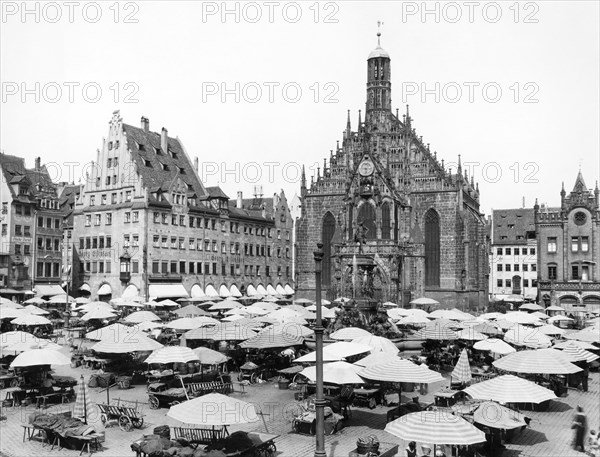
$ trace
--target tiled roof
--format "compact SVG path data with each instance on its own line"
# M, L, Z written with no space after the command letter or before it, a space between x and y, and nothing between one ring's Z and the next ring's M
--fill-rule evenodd
M206 187L206 190L208 194L209 198L218 198L229 199L229 198L219 186L212 186L210 187Z
M148 131L123 123L123 129L127 136L128 147L137 166L138 171L142 177L145 186L153 192L160 190L168 192L178 177L188 185L188 196L196 195L200 200L207 196L207 192L199 179L178 139L168 137L167 152L161 150L161 134L154 132ZM170 207L170 204L156 200L151 194L148 199L152 206L161 206ZM199 202L200 209L204 206Z
M535 232L534 211L532 208L520 208L516 209L507 209L493 210L492 217L493 244L505 244L526 243L527 237L527 232ZM520 239L516 238L519 236L523 238Z

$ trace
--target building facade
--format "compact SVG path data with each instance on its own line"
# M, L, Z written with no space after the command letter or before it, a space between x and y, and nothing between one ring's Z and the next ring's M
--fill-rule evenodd
M315 282L313 253L319 243L323 243L323 290L329 299L339 296L352 297L369 301L390 301L407 306L412 299L424 296L434 298L445 306L459 306L463 309L473 309L486 305L488 295L488 254L486 242L486 223L480 211L478 186L464 174L459 160L456 170L449 170L416 132L408 111L400 117L397 110L393 114L391 103L391 58L379 45L367 58L367 100L364 122L360 110L356 130L352 129L349 113L342 141L309 184L303 174L301 188L301 216L297 224L297 247L296 270L298 295L314 296Z
M0 154L0 164L2 171L2 183L0 187L0 199L2 206L0 261L0 285L4 287L4 296L12 293L17 297L35 293L41 296L51 296L62 292L60 285L62 262L62 217L59 208L56 185L52 182L46 167L41 165L40 157L36 159L34 168L27 169L23 158Z
M536 203L534 207L536 233L538 246L538 283L540 299L545 304L562 306L570 313L576 314L592 311L600 312L600 192L597 181L594 191L588 189L580 170L571 193L567 195L563 184L561 192L561 208L550 208Z
M198 160L192 163L181 141L177 138L169 137L166 128L159 133L150 131L148 118L142 118L140 128L125 124L116 110L109 124L109 133L97 155L97 159L75 204L73 224L74 253L79 259L79 274L73 277L74 289L91 292L92 298L104 300L121 296L136 295L157 299L209 295L223 296L259 293L293 292L291 265L291 219L284 193L269 202L256 195L251 204L245 206L241 195L233 204L220 188L205 187L198 176Z
M537 300L537 244L533 209L527 208L492 210L491 228L490 282L489 287L491 299L503 300L509 295L520 295L526 300Z

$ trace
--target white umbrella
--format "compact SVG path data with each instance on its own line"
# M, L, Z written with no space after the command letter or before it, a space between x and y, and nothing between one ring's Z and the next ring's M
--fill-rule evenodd
M480 317L486 320L491 320L502 319L505 315L505 314L497 312L492 312L488 313L485 313L479 316Z
M467 387L463 391L475 399L482 400L491 400L503 403L532 403L536 404L557 398L553 391L535 383L513 375L503 375L501 376L477 383Z
M58 351L53 349L40 348L42 349L31 349L21 353L16 357L10 365L11 368L47 365L69 365L71 360Z
M85 338L92 340L100 340L109 338L118 339L120 334L128 333L136 330L132 328L119 323L114 323L107 326L86 333Z
M0 333L0 347L4 347L19 343L38 343L43 340L37 337L30 333L21 331L9 331L11 332Z
M566 322L570 321L574 321L575 320L567 316L561 315L557 315L552 317L551 317L546 321L550 324L554 324L553 323L562 321Z
M571 358L557 350L553 349L538 349L536 350L528 350L516 352L505 356L493 362L493 365L497 368L506 371L520 373L543 374L572 374L583 370L570 362Z
M154 313L150 311L139 311L129 314L124 320L127 322L136 323L140 323L148 321L159 321L162 319Z
M35 315L31 314L24 314L10 321L12 324L19 325L27 326L46 325L52 324L50 320L42 316Z
M401 308L392 308L387 310L386 309L387 316L394 320L398 320L401 319L410 315L409 310Z
M0 309L5 308L23 309L23 306L3 297L0 297Z
M353 340L360 337L371 336L371 333L366 330L360 328L354 327L347 327L338 330L330 334L330 338L337 340Z
M15 319L19 317L25 316L30 314L25 309L19 308L6 307L2 306L4 307L0 307L0 320L7 319L11 319L11 320Z
M514 344L518 346L523 346L536 349L541 348L549 348L552 344L551 339L537 328L533 328L520 325L516 325L510 328L504 335L504 339L506 342Z
M396 353L400 351L393 342L386 338L372 335L355 338L352 342L360 344L364 344L369 346L372 348L372 352L387 352Z
M600 343L600 331L594 331L587 329L585 329L580 331L572 333L569 333L564 336L567 339L572 339L592 343Z
M181 318L165 323L165 327L174 329L179 330L190 330L201 327L203 325L201 321L198 320L198 318L193 318L187 317L185 318Z
M88 312L80 318L82 319L80 320L87 321L94 319L99 319L101 320L106 319L115 318L116 316L113 311L106 309L99 309L97 310Z
M363 384L364 380L357 374L363 368L358 366L341 361L335 361L337 362L325 363L323 366L323 382L340 385L347 384ZM312 366L306 368L299 373L313 382L316 382L316 366Z
M516 349L508 344L502 340L494 338L489 338L489 339L476 342L473 347L478 350L487 351L500 355L504 355L516 352Z
M355 362L353 364L362 367L369 367L375 365L379 365L394 361L399 358L397 353L385 352L375 352L368 355Z
M566 332L565 330L553 325L547 324L544 325L536 328L536 330L546 335L555 336L561 336L565 334Z
M342 341L327 345L323 349L323 361L340 361L348 357L355 355L366 353L371 351L371 347L368 345ZM309 353L294 360L294 361L299 363L310 362L316 362L316 351Z
M97 352L110 353L125 353L141 351L151 351L163 347L163 345L145 336L137 329L133 328L131 331L119 333L116 338L111 338L103 339L91 347L91 349Z
M49 314L49 312L38 307L33 304L28 304L23 310L31 314L40 315L45 315Z
M457 332L458 336L458 339L472 341L479 341L484 340L488 338L487 336L477 331L476 331L471 327L472 328L467 328L460 330Z
M376 381L399 383L403 382L412 383L432 383L445 380L439 373L414 363L405 359L397 358L389 362L378 365L371 365L364 369L359 373L362 377Z
M401 318L395 323L398 325L417 326L421 326L429 324L431 320L424 316L416 315L409 315Z
M179 421L187 424L207 426L224 426L242 424L258 421L258 415L254 405L250 403L217 393L210 393L200 397L172 406L167 413L167 416Z
M416 305L427 306L439 305L439 302L433 299L425 297L420 297L422 298L418 298L411 301L410 304Z
M190 348L182 346L167 346L153 351L150 355L144 362L150 364L186 363L194 361L199 361L198 355L191 350Z
M529 314L525 312L519 311L509 312L504 316L505 320L519 324L525 324L542 325L538 318Z
M199 347L193 350L197 357L199 361L202 365L218 365L227 362L229 359L229 357L217 351L204 347Z
M430 313L428 317L435 319L446 319L460 321L464 321L472 318L467 316L461 312L457 310L451 310L439 309Z
M8 353L12 353L17 354L28 350L35 349L50 349L59 351L63 348L58 344L54 343L49 340L40 339L39 341L28 341L15 343L10 345L1 347L0 351L5 354Z

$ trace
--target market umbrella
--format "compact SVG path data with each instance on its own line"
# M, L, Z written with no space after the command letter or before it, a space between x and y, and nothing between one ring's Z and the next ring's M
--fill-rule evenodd
M439 302L433 299L425 297L420 297L422 298L418 298L411 301L410 304L414 305L427 306L439 305Z
M11 320L24 316L31 314L24 310L26 309L20 308L4 307L0 307L0 320L7 319L11 319Z
M546 321L550 324L554 324L555 322L559 322L564 321L562 322L574 321L574 319L564 315L558 315L551 317Z
M302 304L300 305L309 304L313 304L314 302L315 301L308 299L304 298L301 298L294 300L294 303L297 304Z
M324 306L321 306L321 310L322 318L328 319L332 319L336 317L336 310L339 310L339 308L328 308ZM307 311L311 311L316 312L317 310L317 306L315 305L311 305L306 308Z
M269 312L274 311L280 308L280 306L274 303L267 302L263 301L259 302L257 302L252 305L253 306L263 309Z
M12 324L19 325L27 326L46 325L53 324L50 320L42 316L35 315L31 314L24 314L10 321Z
M462 352L456 365L454 369L451 374L451 380L455 379L462 383L471 382L472 378L470 365L466 348L463 348Z
M532 315L530 316L538 318L540 321L544 321L548 319L549 317L548 315L540 311L536 311L530 314Z
M0 309L5 308L21 309L24 307L23 306L3 297L0 297Z
M150 364L186 363L194 361L198 361L198 356L190 348L182 346L167 346L153 351L150 355L144 362Z
M394 361L399 358L397 353L385 352L375 352L368 355L355 362L353 364L362 367L369 367L373 365L379 365Z
M347 328L342 328L330 334L330 339L341 340L353 340L360 337L371 336L371 333L366 330L356 327L345 327Z
M575 340L571 340L563 341L555 344L553 347L559 349L563 349L565 346L572 345L579 347L586 350L599 350L600 348L590 343L588 343L583 341Z
M544 307L534 303L525 303L519 307L519 310L526 311L537 311L544 310Z
M254 305L251 305L244 308L247 313L251 315L258 316L267 315L270 311L264 309L260 307L258 307Z
M485 434L464 419L444 411L420 411L402 416L386 425L385 431L406 441L415 441L421 443L433 443L436 445L470 445L478 443L485 442Z
M484 322L486 323L479 324L472 327L474 331L476 331L486 335L491 336L503 335L503 332L501 328L490 322Z
M181 318L165 323L165 328L171 328L177 330L191 330L200 327L204 325L198 318L187 317Z
M514 375L503 375L468 386L462 390L474 399L483 400L492 400L501 403L532 403L537 404L549 400L557 398L553 391L537 384Z
M38 349L31 349L23 352L16 357L10 365L11 368L45 365L69 365L71 360L57 350L44 348Z
M31 304L36 305L41 305L46 303L46 300L45 300L40 297L33 297L29 299L24 301L23 303L24 303L27 305Z
M504 331L509 329L517 325L517 323L509 321L505 319L499 319L495 321L492 323Z
M503 318L508 321L519 324L523 324L542 325L538 318L528 313L520 311L515 311L513 312L508 312Z
M367 345L343 341L338 342L327 345L323 349L323 361L340 361L348 357L355 355L366 353L371 351L371 347ZM302 363L309 362L316 362L316 351L313 351L294 360L294 362Z
M175 310L174 313L181 317L190 317L207 316L210 314L195 305L191 304L179 309Z
M216 311L229 310L235 308L241 307L244 306L240 303L236 301L232 300L227 300L222 302L214 304L208 308L210 312L211 311Z
M489 339L476 342L473 347L478 350L487 351L500 355L504 355L516 352L516 349L500 339L493 338L489 338Z
M262 331L255 336L239 344L240 347L247 349L251 348L256 349L279 348L286 348L292 346L302 345L304 341L303 337L284 332L280 332Z
M554 336L561 336L565 334L566 332L565 330L553 325L549 324L545 324L545 325L536 328L537 331L545 335Z
M196 355L201 365L218 365L227 362L229 359L229 357L217 351L204 347L199 347L192 350Z
M599 356L580 347L574 344L574 341L570 341L561 348L563 352L571 356L573 361L585 361L589 363L594 361L600 358Z
M508 329L504 336L504 340L509 343L519 346L523 346L536 349L541 348L549 348L552 344L551 339L544 333L540 332L538 328L533 328L520 325L516 325Z
M572 339L586 342L591 343L600 343L600 331L594 331L585 329L580 331L566 334L564 338L568 339Z
M154 313L150 311L137 311L130 314L124 318L124 321L132 323L140 323L148 321L159 321L162 319Z
M462 340L475 341L480 341L488 338L487 336L477 331L476 331L472 328L466 328L461 330L457 331L458 339Z
M258 414L254 405L235 398L217 393L210 393L173 406L167 411L167 416L186 424L208 426L221 426L236 425L258 421Z
M432 383L445 380L439 373L414 363L406 359L396 358L395 360L379 365L371 365L359 372L360 376L364 378L376 381L400 383L402 382L413 383Z
M469 319L472 317L467 316L461 312L457 310L438 309L430 313L428 317L435 319L446 319L460 321L464 321Z
M411 314L408 309L398 308L391 308L393 309L388 309L387 308L386 313L391 319L398 320L411 315ZM426 321L429 322L429 320Z
M119 334L124 333L128 333L135 330L130 327L119 323L114 323L107 326L86 333L85 338L87 339L100 341L99 340L110 338L118 339Z
M412 314L414 315L409 315L401 318L395 323L398 325L404 325L423 326L428 324L433 321L424 316L416 315Z
M396 353L400 351L393 342L386 338L372 335L365 336L361 337L351 340L355 343L368 345L372 348L371 352L387 352Z
M572 374L583 370L570 362L570 358L555 349L538 349L536 350L528 350L516 352L505 356L493 362L494 367L502 370L519 373L544 374Z
M195 339L219 341L244 341L256 335L256 333L249 325L238 325L234 322L230 323L224 323L222 322L217 325L197 328L189 331L184 334L187 340L191 339Z
M488 312L490 313L485 313L479 316L482 318L486 320L490 320L501 319L505 316L505 314L498 312Z
M0 333L0 347L9 346L18 343L26 343L24 342L36 343L41 341L41 339L28 332L18 331L9 331L11 332Z
M97 302L99 301L95 302L91 302L77 306L75 309L78 311L85 313L93 311L102 310L114 310L113 306L111 304L103 302Z
M12 353L16 354L32 349L51 349L59 351L63 348L60 345L50 341L41 339L37 341L32 341L20 342L5 346L0 347L0 353L3 354Z
M144 331L144 332L153 330L157 328L162 328L166 325L164 324L159 322L153 321L146 321L135 325L140 331Z
M75 303L78 304L85 304L90 303L90 299L86 297L78 297L75 299Z
M294 323L277 323L277 324L266 327L263 329L261 329L259 333L267 332L278 333L286 333L295 336L305 337L314 334L314 331L307 327L302 325L298 325Z
M88 312L81 317L81 320L86 321L92 320L93 319L97 319L101 320L106 319L115 318L116 316L113 311L106 309L99 309L97 310Z
M124 353L140 351L151 351L163 347L163 345L154 340L144 336L141 332L134 328L127 332L122 332L115 336L117 338L106 338L91 346L91 349L97 352L108 353Z
M510 430L527 426L529 422L529 418L527 418L522 414L492 401L483 401L473 413L473 421L478 424L498 429Z
M23 310L29 313L30 314L41 315L45 315L49 314L49 312L38 307L33 304L28 304Z
M77 387L76 394L76 398L73 410L72 417L82 419L85 424L87 424L87 419L91 409L92 409L93 405L91 401L87 385L84 381L83 375L81 375Z
M68 300L68 303L74 303L76 299L71 296L67 296L64 294L61 294L53 296L47 300L48 303L66 303Z
M223 313L225 316L242 315L248 315L251 313L246 310L246 307L238 307L229 310ZM262 315L267 314L266 312Z
M339 385L348 384L363 384L364 380L357 374L363 368L343 361L336 361L334 362L323 364L323 382ZM311 381L316 383L316 366L311 366L302 370L300 373Z
M445 325L440 325L434 321L425 326L415 333L415 338L427 339L434 340L454 340L458 338L458 334Z

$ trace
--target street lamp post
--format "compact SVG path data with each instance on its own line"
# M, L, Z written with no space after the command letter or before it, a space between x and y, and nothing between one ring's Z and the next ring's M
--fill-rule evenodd
M315 402L316 414L316 444L315 457L326 457L324 438L324 408L326 403L324 399L323 390L323 335L324 329L322 325L321 276L322 271L323 247L323 243L317 243L317 249L314 253L315 267L316 297L316 325L314 329L316 344L316 398Z

